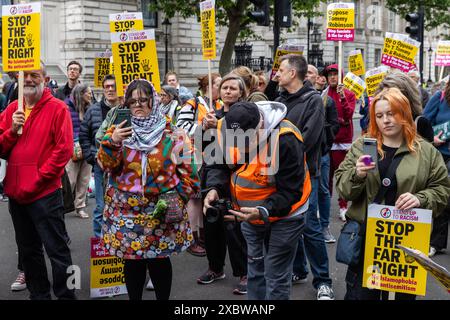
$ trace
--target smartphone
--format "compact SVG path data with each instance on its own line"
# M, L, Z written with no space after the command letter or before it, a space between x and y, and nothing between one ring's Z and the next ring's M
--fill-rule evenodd
M373 163L374 161L377 167L378 154L377 147L377 140L372 138L363 138L363 154L366 155L370 155L372 159Z
M128 108L124 108L122 109L118 109L117 111L117 115L115 120L114 123L115 124L117 125L121 123L125 120L127 121L126 124L122 127L131 127L131 114L129 109Z

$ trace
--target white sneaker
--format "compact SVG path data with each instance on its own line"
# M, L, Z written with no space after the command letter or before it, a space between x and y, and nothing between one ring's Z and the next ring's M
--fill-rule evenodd
M347 208L340 208L339 217L342 222L346 222L346 218L345 215L347 211Z
M154 288L151 278L150 278L147 284L146 289L147 290L154 290Z
M16 279L11 285L11 290L14 291L21 291L26 289L26 283L25 276L24 272L21 271L20 270Z
M437 250L433 247L430 247L429 254L429 255L427 256L432 257L436 254Z
M318 288L317 299L318 300L334 300L335 298L332 288L325 284L323 284Z

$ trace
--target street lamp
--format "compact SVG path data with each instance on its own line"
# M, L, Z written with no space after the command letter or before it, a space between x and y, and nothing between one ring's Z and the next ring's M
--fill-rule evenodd
M433 50L431 46L431 44L428 50L429 64L429 74L428 83L431 83L432 82L431 77L431 63Z
M165 41L165 74L169 73L168 72L169 67L168 60L168 40L170 32L171 26L172 25L169 19L166 17L162 23L164 31Z

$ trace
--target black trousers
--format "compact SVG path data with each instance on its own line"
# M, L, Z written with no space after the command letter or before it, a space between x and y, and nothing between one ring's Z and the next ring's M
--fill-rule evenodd
M448 234L450 211L450 206L447 206L441 214L433 220L433 224L430 242L430 246L438 250L447 249Z
M240 223L232 222L224 222L222 218L220 218L214 223L209 223L204 217L205 241L205 247L209 264L209 268L216 273L222 272L224 267L227 248L228 246L228 253L234 277L247 276L247 245L244 237L241 231Z
M67 279L71 275L67 273L68 267L72 265L70 250L66 242L66 230L64 220L64 212L62 195L62 191L59 189L54 192L30 204L24 205L19 204L11 198L9 201L9 208L15 230L16 240L20 254L20 259L26 279L27 287L30 292L30 299L34 300L47 299L51 299L50 290L50 283L48 279L46 265L43 250L43 246L50 260L52 269L53 289L55 296L60 299L75 299L75 294L74 289L69 289L67 285Z
M131 300L142 300L142 296L146 278L147 268L154 287L157 300L168 300L170 296L172 280L172 267L170 258L155 258L153 259L144 259L138 260L128 259L124 260L124 275L129 298Z

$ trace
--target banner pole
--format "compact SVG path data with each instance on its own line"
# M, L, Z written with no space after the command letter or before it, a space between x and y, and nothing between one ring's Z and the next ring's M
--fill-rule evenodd
M445 66L441 66L440 74L439 78L439 82L441 82L442 81L445 68Z
M342 82L342 67L343 61L342 61L343 56L342 52L343 50L342 41L339 41L338 61L338 84L341 84Z
M24 85L24 71L19 71L18 88L18 110L20 111L24 111L23 97ZM20 127L17 134L20 135L22 135L23 127Z
M208 69L209 87L209 106L209 111L212 112L213 112L214 108L213 110L212 93L212 80L211 65L211 61L212 60L208 59Z

